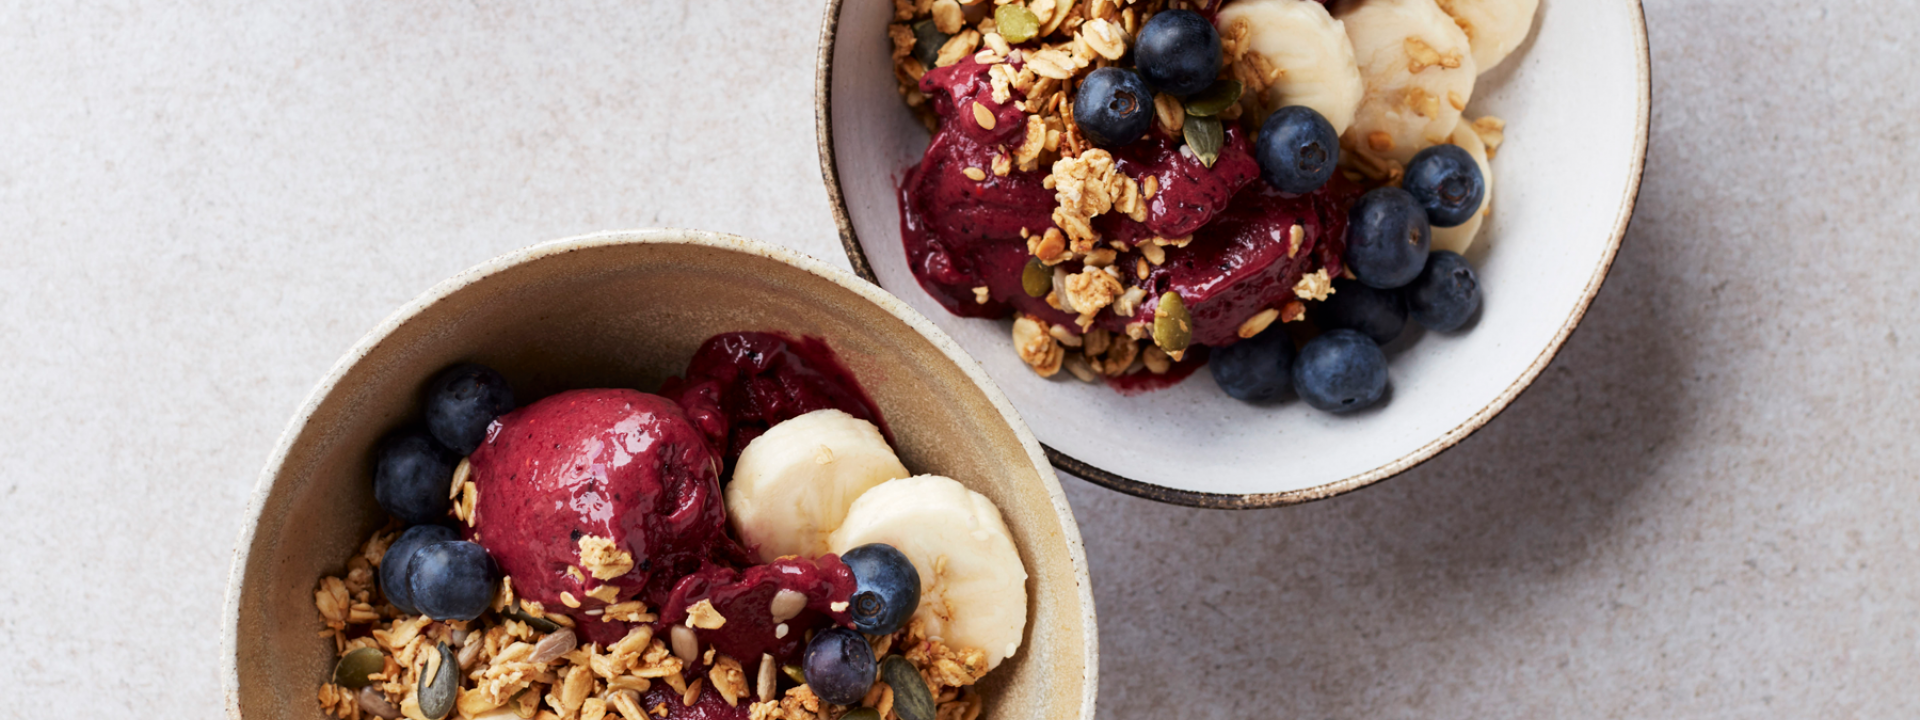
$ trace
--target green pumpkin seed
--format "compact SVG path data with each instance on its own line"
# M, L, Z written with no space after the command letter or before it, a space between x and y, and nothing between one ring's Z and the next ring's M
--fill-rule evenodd
M1217 117L1188 117L1183 124L1183 132L1186 143L1193 153L1205 167L1210 168L1217 161L1219 153L1224 143L1224 126Z
M1052 269L1047 267L1037 258L1030 258L1023 271L1022 279L1024 291L1031 297L1038 298L1045 297L1053 288Z
M369 647L362 647L351 651L340 657L333 675L333 683L351 689L358 689L371 684L368 675L384 671L385 657L380 650Z
M882 720L876 709L868 707L861 707L853 710L842 716L840 720Z
M524 611L516 600L513 604L507 607L501 614L505 617L522 622L538 632L547 633L553 633L560 629L559 625L549 620L534 616Z
M460 687L460 676L457 658L447 644L441 642L438 646L439 662L433 673L422 671L417 695L421 713L429 720L441 720L452 714Z
M886 658L881 665L881 677L892 688L894 695L894 711L904 720L936 720L936 709L931 694L921 675L909 662L900 656L894 655Z
M952 37L938 30L934 21L930 19L913 24L912 28L916 38L912 55L922 63L923 67L929 70L934 68L940 49Z
M998 6L995 11L995 21L998 33L1010 43L1018 44L1030 40L1037 34L1039 27L1038 17L1021 3L1010 3Z
M1152 332L1155 343L1163 350L1169 353L1181 353L1187 349L1191 341L1192 319L1181 297L1175 292L1169 291L1162 296L1156 309Z
M1239 101L1243 92L1243 84L1236 80L1225 79L1218 80L1206 89L1188 98L1184 104L1184 110L1187 116L1213 117L1219 114Z
M797 665L784 665L780 668L786 676L798 684L808 684L801 667Z

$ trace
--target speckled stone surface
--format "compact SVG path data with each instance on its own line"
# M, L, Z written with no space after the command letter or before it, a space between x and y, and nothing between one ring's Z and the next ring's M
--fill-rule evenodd
M1335 500L1270 511L1227 513L1159 506L1066 478L1090 553L1102 623L1102 717L1899 717L1920 714L1920 472L1920 380L1915 189L1920 99L1906 87L1920 16L1911 3L1648 0L1655 105L1646 183L1630 235L1584 325L1531 390L1469 441L1404 476ZM215 657L228 560L256 474L288 418L337 356L389 311L458 269L532 242L600 229L669 224L748 234L843 264L818 174L811 98L819 2L766 0L716 3L169 3L0 4L0 472L0 641L11 652L4 717L216 717L221 707Z

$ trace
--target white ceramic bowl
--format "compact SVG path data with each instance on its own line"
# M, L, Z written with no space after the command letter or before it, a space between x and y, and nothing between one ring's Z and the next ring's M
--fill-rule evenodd
M982 681L987 711L992 717L1031 720L1092 720L1097 683L1097 635L1086 561L1072 513L1035 440L979 367L922 317L868 283L798 253L736 237L686 230L644 230L558 240L502 256L441 283L383 322L344 357L314 391L282 436L250 501L250 518L233 558L224 623L223 681L230 718L323 718L314 697L334 661L331 642L314 634L321 626L312 597L321 576L340 572L346 560L387 518L371 498L371 448L382 433L419 415L418 399L430 374L456 361L474 360L497 368L529 399L579 387L636 387L647 391L682 371L698 345L717 332L771 330L824 339L870 395L891 428L901 460L911 471L949 475L990 498L1000 508L1029 572L1028 629L1021 650Z
M827 9L819 60L817 121L825 182L850 260L858 272L901 297L951 335L987 368L1031 426L1056 466L1115 489L1171 503L1236 508L1282 505L1329 497L1399 473L1459 442L1502 410L1542 371L1577 324L1605 277L1631 216L1645 155L1650 100L1649 61L1642 9L1637 0L1547 0L1540 5L1532 38L1498 68L1479 78L1468 115L1497 115L1509 123L1494 167L1493 213L1468 257L1476 263L1485 293L1481 313L1472 329L1452 336L1410 330L1390 347L1390 397L1378 407L1349 416L1324 415L1296 400L1274 407L1247 406L1223 395L1205 370L1172 389L1129 398L1061 373L1053 380L1039 378L1017 358L1009 340L1009 323L960 318L949 314L921 289L906 266L895 190L906 168L919 160L930 138L895 94L886 28L891 16L891 0L832 0Z

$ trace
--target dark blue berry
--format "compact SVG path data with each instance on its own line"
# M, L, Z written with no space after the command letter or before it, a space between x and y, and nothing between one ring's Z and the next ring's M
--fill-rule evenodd
M1290 375L1295 353L1292 339L1280 325L1273 325L1258 335L1212 352L1209 362L1215 382L1229 397L1248 402L1262 402L1277 399L1291 384Z
M1387 360L1377 344L1360 332L1348 329L1339 329L1320 335L1303 346L1293 368L1293 379L1296 391L1308 404L1320 410L1338 413L1356 411L1370 406L1382 397L1388 382Z
M1429 147L1416 154L1406 167L1402 185L1426 211L1430 224L1435 227L1455 227L1470 220L1480 207L1485 193L1485 184L1478 165L1470 154L1459 146L1442 144Z
M1359 282L1343 278L1335 278L1332 283L1334 292L1324 301L1311 306L1308 317L1322 330L1347 329L1358 330L1380 345L1385 345L1397 338L1404 328L1408 314L1406 303L1400 292L1376 289Z
M408 578L414 552L428 544L459 539L458 533L453 529L439 525L416 525L405 530L389 547L382 559L379 569L379 581L382 592L391 603L405 613L411 615L419 612L413 602L411 588Z
M1449 251L1437 251L1431 254L1421 275L1404 290L1409 311L1415 321L1432 330L1443 332L1454 331L1465 325L1479 307L1480 299L1477 275L1471 266L1459 254Z
M1316 110L1304 106L1287 106L1271 114L1263 124L1256 143L1255 156L1261 170L1261 176L1269 185L1284 192L1302 194L1317 191L1332 177L1340 158L1339 140L1332 125Z
M419 613L440 620L472 620L487 610L495 597L499 573L491 558L483 548L475 543L459 540L451 540L427 544L414 551L408 571L411 597Z
M1222 47L1218 32L1204 17L1190 10L1168 10L1154 15L1141 29L1133 50L1136 69L1151 87L1160 92L1183 97L1207 88L1216 78L1222 63Z
M1405 190L1389 185L1367 192L1350 210L1344 259L1359 281L1375 288L1390 289L1402 287L1414 279L1425 265L1431 241L1431 229L1425 212Z
M470 363L453 366L442 371L430 382L425 404L425 412L428 429L441 444L462 456L471 454L485 439L487 427L496 418L512 410L514 406L513 392L505 379L497 372L485 366Z
M893 546L874 542L854 548L841 555L842 561L850 568L856 581L856 588L851 598L849 611L856 629L864 633L876 635L892 634L905 626L919 603L921 588L918 572L907 557Z
M376 500L388 513L408 525L427 524L444 519L450 506L449 491L456 458L425 432L418 430L404 430L384 439L376 452L374 476L374 491Z
M820 699L836 705L856 705L862 700L871 687L876 675L877 664L872 648L863 636L851 629L835 627L817 633L805 649L802 668L807 684Z
M1082 133L1097 146L1115 147L1130 143L1140 138L1150 128L1154 118L1153 94L1138 74L1121 68L1108 67L1095 70L1083 81L1074 98L1074 118Z

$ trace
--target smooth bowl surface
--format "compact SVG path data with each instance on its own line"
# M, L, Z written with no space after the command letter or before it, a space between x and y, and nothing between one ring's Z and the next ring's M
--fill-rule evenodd
M314 696L333 664L332 643L315 635L321 626L312 595L321 576L338 572L364 539L387 520L372 498L370 458L376 438L419 414L419 399L430 375L455 361L477 361L501 370L526 401L574 387L631 387L650 390L680 371L702 341L719 332L760 329L823 338L866 389L895 433L898 456L912 472L947 474L998 504L1029 571L1029 625L1021 651L982 681L987 713L996 718L1091 719L1097 685L1097 637L1086 561L1073 515L1039 445L982 370L939 330L883 291L810 258L751 240L697 231L647 230L602 234L546 243L489 261L433 288L369 333L316 388L282 437L252 497L253 521L243 533L234 556L227 597L223 675L230 717L239 718L323 718Z
M895 93L886 27L893 13L891 0L833 0L827 10L819 59L817 117L823 173L852 266L932 319L983 364L1030 424L1056 466L1118 490L1176 504L1236 508L1282 505L1324 498L1400 473L1455 444L1507 406L1545 367L1581 318L1608 271L1631 214L1645 155L1650 102L1649 65L1643 14L1638 0L1541 3L1532 37L1499 67L1478 79L1468 116L1496 115L1508 121L1505 140L1493 162L1493 213L1469 256L1479 271L1485 298L1477 321L1456 335L1410 331L1386 349L1391 362L1389 396L1379 407L1344 417L1315 412L1297 399L1275 406L1250 406L1227 398L1204 370L1172 389L1128 398L1061 373L1051 380L1038 377L1019 360L1010 342L1010 323L953 317L921 289L906 265L896 192L905 170L921 158L930 137Z

